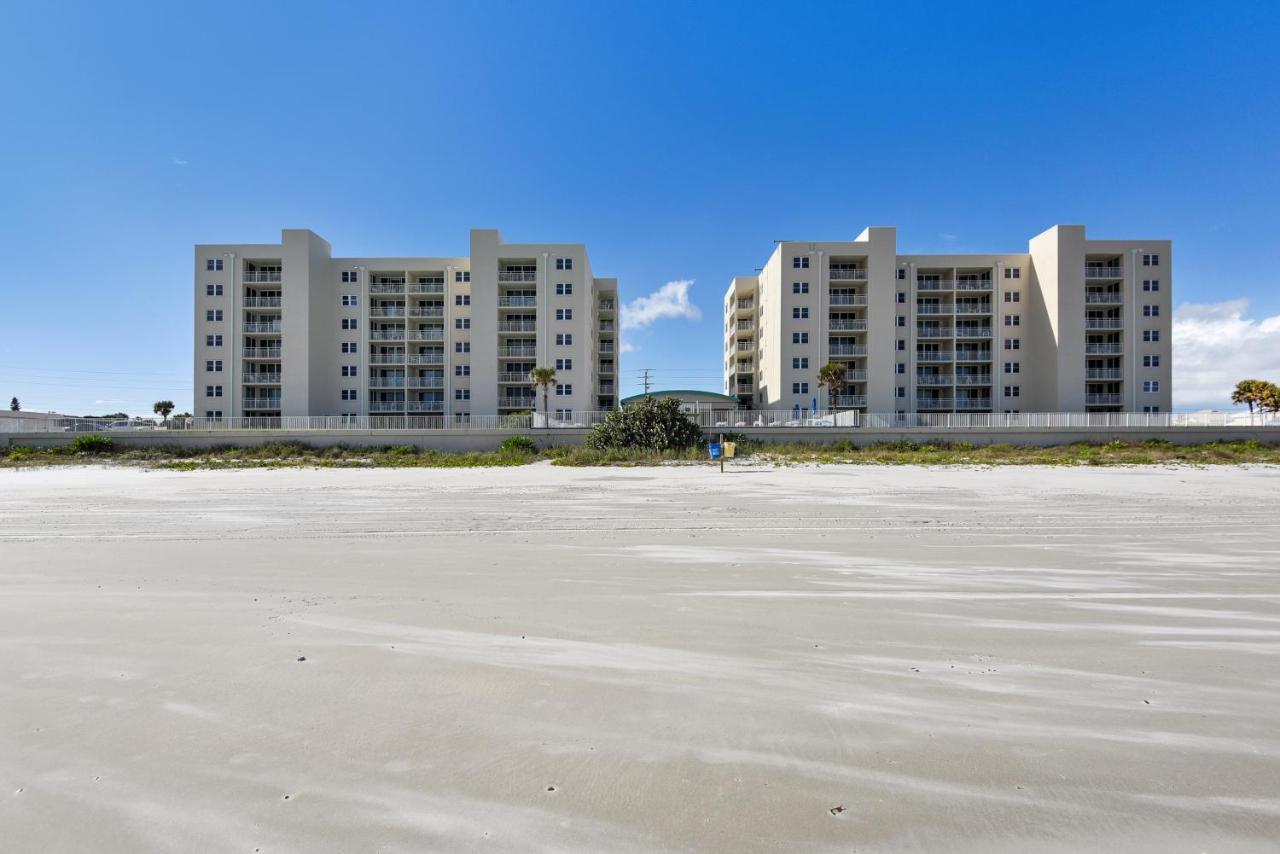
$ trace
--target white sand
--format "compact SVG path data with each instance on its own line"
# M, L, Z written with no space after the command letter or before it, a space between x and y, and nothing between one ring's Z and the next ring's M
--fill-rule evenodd
M1280 832L1280 471L1266 469L952 470L840 467L718 473L711 469L562 470L542 465L513 470L270 471L174 473L89 469L0 471L0 849L7 852L828 851L1042 852L1047 851L1277 851Z

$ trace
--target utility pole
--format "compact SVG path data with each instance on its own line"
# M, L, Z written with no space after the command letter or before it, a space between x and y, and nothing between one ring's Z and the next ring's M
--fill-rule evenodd
M650 377L650 373L652 369L647 368L643 370L643 377L642 381L643 383L644 393L647 397L649 393L651 384Z

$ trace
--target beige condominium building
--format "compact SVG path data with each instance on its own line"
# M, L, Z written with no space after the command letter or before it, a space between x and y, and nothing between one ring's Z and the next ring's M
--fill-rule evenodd
M577 411L615 408L618 369L616 279L594 278L583 244L517 244L504 242L496 229L471 230L469 257L334 258L326 241L306 229L285 229L279 244L201 244L195 247L194 415L208 417L336 416L439 417L464 424L472 415L494 415L541 408L541 393L529 385L533 367L554 367L557 381L548 394L552 418Z
M752 408L780 410L832 406L879 413L908 412L926 413L1092 411L1167 412L1171 405L1171 243L1167 240L1101 240L1086 238L1083 225L1057 225L1031 239L1026 253L898 255L894 227L871 227L848 242L779 241L758 275L734 277L724 299L724 391ZM818 370L830 361L844 365L845 386L833 400L818 385Z

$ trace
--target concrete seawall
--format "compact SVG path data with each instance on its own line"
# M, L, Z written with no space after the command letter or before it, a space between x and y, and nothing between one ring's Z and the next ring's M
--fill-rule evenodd
M1220 426L1165 428L1126 427L1030 428L911 428L877 429L833 427L747 427L723 431L728 436L765 443L801 443L824 444L847 442L860 446L886 442L949 443L965 442L978 445L1052 446L1083 442L1166 440L1179 445L1251 440L1270 443L1280 442L1280 427ZM297 442L321 448L339 445L362 447L405 445L450 452L493 450L508 436L528 435L541 447L583 445L589 429L560 428L547 431L465 430L362 430L122 431L105 433L121 448L168 447L204 449L226 446L254 446L270 443ZM50 447L70 443L79 433L0 433L0 446ZM707 434L711 438L720 431L711 430Z

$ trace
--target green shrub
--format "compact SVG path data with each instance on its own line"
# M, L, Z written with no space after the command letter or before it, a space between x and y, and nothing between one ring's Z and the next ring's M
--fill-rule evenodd
M69 446L71 452L77 454L85 454L94 455L110 453L113 448L113 442L111 438L95 434L89 434L76 437Z
M419 452L415 446L407 444L402 444L386 448L386 453L396 456L413 456Z
M653 451L682 450L701 444L703 437L702 429L680 410L680 402L675 399L646 397L637 402L629 404L621 410L610 412L602 423L593 428L586 441L588 447L596 450L615 449L631 449Z
M515 455L532 455L537 453L537 446L533 439L527 436L511 436L502 441L498 449L500 453Z

